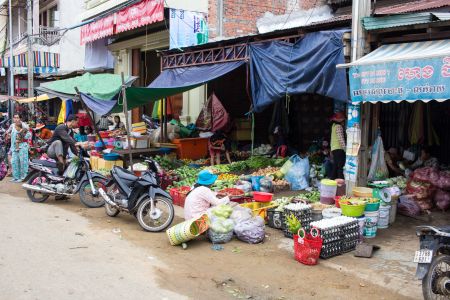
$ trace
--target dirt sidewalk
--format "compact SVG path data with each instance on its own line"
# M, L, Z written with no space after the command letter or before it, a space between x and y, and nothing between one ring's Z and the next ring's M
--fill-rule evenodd
M88 221L90 229L97 233L100 245L104 234L115 232L119 243L126 247L135 247L143 251L158 262L159 266L148 266L156 275L156 280L160 288L169 290L196 299L363 299L421 299L419 282L413 279L414 272L412 264L407 265L396 279L397 270L388 266L380 266L378 258L372 261L353 258L352 253L327 260L321 260L318 266L305 266L298 263L292 257L292 241L283 237L281 232L268 228L266 242L258 245L249 245L235 240L225 245L222 251L211 250L211 244L203 237L191 242L187 250L170 246L165 233L152 234L142 231L134 217L122 214L115 218L106 217L103 209L88 209L83 207L79 200L74 198L68 201L54 201L51 197L45 204L30 204L30 208L40 210L46 207L50 210L56 206L70 212L74 212ZM1 182L0 191L6 191L12 195L26 197L19 184ZM411 248L408 252L413 253L417 247L413 233L408 233L398 243L399 247L404 240L410 240ZM391 237L382 235L374 241L383 247L384 243L390 243ZM390 251L381 249L379 256L389 256ZM12 200L13 201L28 202L25 198ZM180 222L182 218L176 217L174 224ZM181 209L177 209L177 215L181 216ZM129 265L129 271L133 272L134 267ZM35 218L39 218L41 214L35 213ZM401 279L403 285L396 287ZM404 263L410 258L403 257ZM394 256L392 261L398 260ZM389 285L389 278L393 283ZM403 291L406 286L409 290Z

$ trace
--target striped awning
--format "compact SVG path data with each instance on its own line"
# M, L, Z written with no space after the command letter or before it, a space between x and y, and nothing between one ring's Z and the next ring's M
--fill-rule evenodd
M34 67L45 67L60 68L60 54L56 53L45 52L39 51L33 51L33 57ZM14 62L13 67L27 67L27 59L28 53L22 53L14 56ZM6 54L5 56L0 56L0 67L4 67L8 68L10 65L10 59Z
M432 41L384 45L356 61L348 64L341 64L336 67L350 67L349 76L351 99L353 103L364 102L415 101L445 100L450 99L450 48L450 40L438 40Z

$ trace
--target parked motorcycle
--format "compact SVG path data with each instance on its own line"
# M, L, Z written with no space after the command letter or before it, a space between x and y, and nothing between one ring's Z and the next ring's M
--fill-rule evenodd
M174 209L171 196L160 187L160 180L158 176L161 170L157 162L147 157L143 157L145 161L149 165L149 169L143 173L140 178L126 169L116 166L111 171L111 175L112 179L106 185L106 191L100 186L99 191L105 201L105 206L106 214L111 217L115 217L122 211L134 215L143 229L152 232L158 232L166 229L172 223L174 216Z
M98 173L91 171L89 159L85 157L86 153L83 149L79 149L78 157L74 157L62 175L58 175L58 169L56 163L43 160L33 160L30 164L31 171L25 180L26 183L22 185L31 201L36 202L43 202L47 200L50 195L61 196L73 196L79 192L81 202L86 206L92 208L100 207L104 205L104 200L99 194L98 189L103 186L108 180L107 178Z
M450 299L450 226L439 227L427 226L417 226L416 233L420 240L420 250L416 251L414 261L418 263L416 274L416 277L422 281L422 287L423 295L425 300L434 299Z

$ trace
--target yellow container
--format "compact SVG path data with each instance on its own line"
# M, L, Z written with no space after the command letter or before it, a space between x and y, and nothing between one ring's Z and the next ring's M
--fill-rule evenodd
M265 220L267 224L267 209L274 207L276 207L269 202L251 202L247 203L244 203L240 204L240 206L248 208L252 210L253 216L259 216Z
M365 187L354 187L352 191L353 195L356 197L368 198L372 198L373 196L373 189Z
M95 156L91 156L90 158L90 162L92 170L96 171L97 169L98 171L98 161L99 157Z
M113 166L118 166L123 167L123 162L122 160L110 161L104 160L103 158L99 158L98 161L98 169L102 169L111 170Z

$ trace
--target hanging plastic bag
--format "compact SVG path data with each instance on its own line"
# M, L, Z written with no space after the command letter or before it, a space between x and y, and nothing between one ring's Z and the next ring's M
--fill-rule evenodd
M291 190L303 190L309 187L309 175L310 169L309 160L307 157L303 158L295 154L290 160L294 163L285 176L285 180L287 180L291 185Z
M389 172L385 160L385 152L382 139L380 135L379 135L376 140L371 153L372 159L368 177L368 180L371 181L383 180L389 177Z
M265 177L263 176L252 176L251 178L252 190L255 191L260 191L260 182L261 178Z

